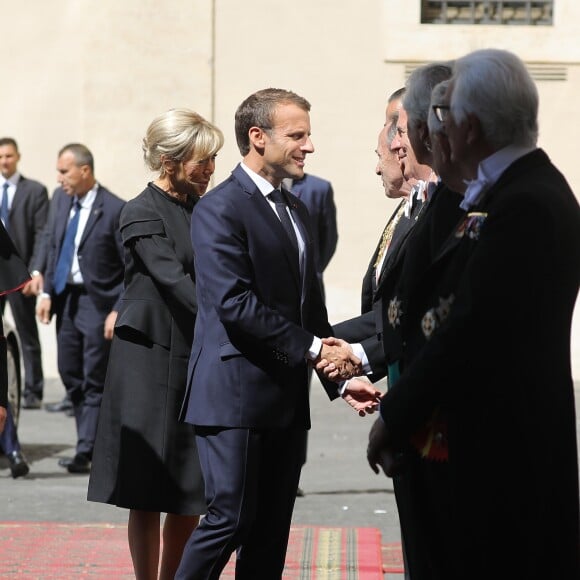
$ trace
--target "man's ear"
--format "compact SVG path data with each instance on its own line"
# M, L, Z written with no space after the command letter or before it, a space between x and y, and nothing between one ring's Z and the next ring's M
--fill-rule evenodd
M265 146L265 138L266 134L264 130L259 127L254 126L249 129L249 141L255 148L259 150L263 150Z
M466 144L472 145L483 139L483 133L480 121L473 113L469 113L466 117Z
M428 151L431 151L432 149L431 139L429 134L428 125L422 121L419 127L419 132L420 140Z
M437 147L439 148L440 154L444 163L450 163L452 158L450 144L448 139L446 135L440 135L437 141Z

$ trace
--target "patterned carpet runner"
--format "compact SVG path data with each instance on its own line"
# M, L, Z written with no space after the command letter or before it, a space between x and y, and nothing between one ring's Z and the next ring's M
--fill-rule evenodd
M65 580L83 578L109 580L134 578L127 542L127 528L123 525L95 524L67 524L47 522L0 522L0 578L12 578L36 580ZM292 526L284 576L284 580L384 580L383 572L402 573L400 544L381 546L379 529L371 528L348 528ZM221 577L225 579L234 579L234 555Z

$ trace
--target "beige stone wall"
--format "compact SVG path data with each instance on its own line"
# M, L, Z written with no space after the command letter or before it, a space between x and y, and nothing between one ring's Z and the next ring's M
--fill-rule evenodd
M385 199L379 179L375 174L377 135L384 121L384 110L387 95L403 81L399 76L386 74L380 51L379 1L371 0L340 2L329 0L299 0L291 2L275 2L268 0L237 2L218 0L216 4L216 119L226 134L226 145L219 159L218 175L227 175L238 159L233 132L234 110L247 95L258 89L270 86L292 89L311 101L312 139L317 151L307 159L307 170L331 180L335 186L339 223L339 247L326 275L329 282L329 306L334 320L357 314L360 302L360 282L371 253L393 205Z
M2 6L4 68L0 114L0 134L13 136L18 140L22 154L21 170L31 177L41 180L52 190L56 184L55 164L58 149L67 142L80 141L88 145L94 153L98 180L125 198L131 198L141 190L148 176L141 158L141 140L148 124L155 115L175 106L190 106L211 117L212 89L211 0L182 1L128 0L121 2L105 0L22 0Z
M406 63L455 57L476 48L492 46L513 50L528 62L554 64L565 68L567 81L538 81L541 98L541 144L580 193L580 166L576 160L576 131L580 126L580 109L576 95L580 86L580 45L577 40L580 5L576 0L555 1L555 27L525 27L419 26L419 1L371 0L243 0L22 0L2 6L2 41L4 61L0 115L0 134L16 137L22 149L21 171L54 187L56 152L65 142L82 141L94 151L98 179L127 200L139 192L149 176L142 164L140 145L144 131L153 116L175 106L191 106L223 129L227 142L217 161L216 182L227 176L239 158L233 133L233 114L239 102L253 91L270 85L293 89L312 102L312 137L317 150L308 162L307 170L332 180L335 187L340 237L338 250L326 274L329 309L333 322L358 313L360 284L368 258L395 203L385 199L378 176L374 175L376 139L383 122L386 97L405 82ZM574 358L580 379L580 325L579 321Z

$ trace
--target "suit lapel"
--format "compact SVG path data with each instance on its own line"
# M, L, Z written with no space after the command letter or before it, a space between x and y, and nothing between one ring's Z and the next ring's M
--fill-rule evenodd
M463 230L468 216L473 213L484 211L494 198L498 191L506 187L512 180L517 178L521 173L525 172L528 166L536 166L545 162L549 159L541 149L537 149L513 162L502 174L496 183L490 187L490 189L484 193L479 203L470 210L459 222L434 259L433 264L443 259L456 248L461 242L463 238Z
M299 289L301 286L298 255L291 243L286 232L279 219L262 193L240 167L238 172L234 169L234 175L241 184L245 192L250 196L251 200L255 207L255 212L260 222L266 225L270 230L275 239L279 241L283 249L285 257ZM239 179L244 177L247 179Z
M60 204L61 208L56 214L56 238L58 241L58 246L59 252L63 241L69 219L71 207L73 202L73 198L66 194L61 197Z
M25 178L21 175L18 182L10 211L11 216L19 211L19 207L24 204L26 196L26 191L27 187Z
M307 283L316 275L315 271L314 256L312 248L312 242L307 224L309 219L308 215L303 206L294 202L292 194L285 192L290 203L290 211L300 233L304 246L304 251L302 261L301 290L302 303L306 299L308 292Z
M413 228L414 224L410 224L403 234L396 239L392 245L388 248L387 255L382 266L377 287L377 291L382 285L388 274L394 267L397 264L402 252L405 243Z
M91 231L95 225L102 215L103 211L103 197L101 188L99 185L95 199L92 206L90 214L84 229L82 235L79 245L79 248L81 248L85 242Z

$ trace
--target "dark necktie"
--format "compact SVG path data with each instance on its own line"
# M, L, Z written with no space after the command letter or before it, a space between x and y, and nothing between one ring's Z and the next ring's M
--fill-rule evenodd
M298 242L295 230L291 219L288 213L286 199L283 193L280 190L276 189L268 195L275 204L275 209L286 232L295 250L298 252Z
M54 290L57 295L62 293L66 286L69 274L71 270L75 251L75 239L79 224L81 203L76 199L73 206L74 211L73 215L68 224L56 266L54 277Z
M7 181L3 185L3 191L2 200L0 208L0 218L4 225L7 231L9 231L9 219L8 196L8 189L9 185Z

